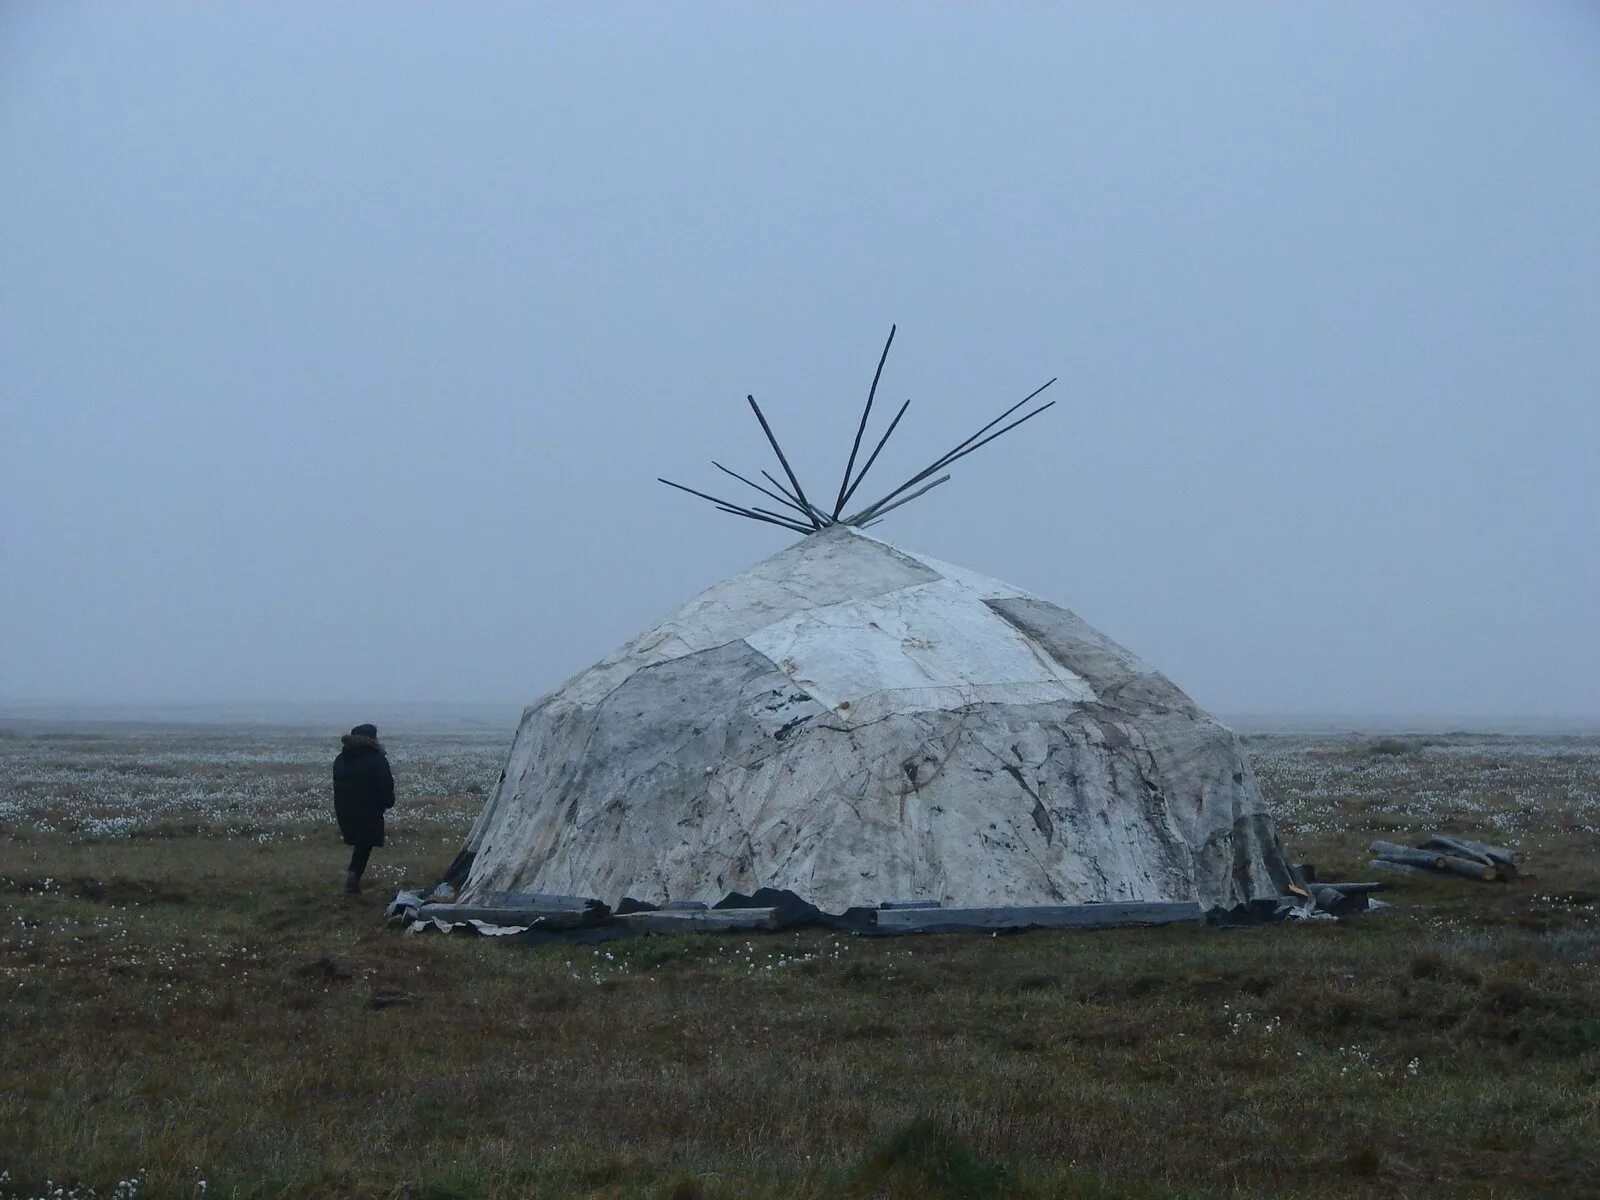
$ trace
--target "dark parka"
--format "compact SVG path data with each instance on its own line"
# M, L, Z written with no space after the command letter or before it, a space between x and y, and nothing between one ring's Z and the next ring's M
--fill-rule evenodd
M337 818L343 841L350 846L382 846L384 842L384 812L395 805L393 776L382 745L374 738L349 733L342 738L343 748L333 764L334 799Z

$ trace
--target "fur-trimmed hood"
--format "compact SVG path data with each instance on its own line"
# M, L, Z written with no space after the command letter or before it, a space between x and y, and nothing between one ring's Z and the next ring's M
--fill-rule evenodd
M386 754L385 748L378 739L362 735L352 734L346 734L341 737L341 744L346 749L367 749L382 754Z

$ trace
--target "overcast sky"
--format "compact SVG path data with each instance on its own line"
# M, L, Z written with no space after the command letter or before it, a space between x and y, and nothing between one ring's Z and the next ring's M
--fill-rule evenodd
M1541 3L1005 6L93 4L12 1L0 13L0 699L529 702L701 589L784 546L792 535L721 515L653 478L727 486L707 460L776 471L742 399L753 391L815 491L834 487L888 325L899 324L880 399L914 404L874 475L887 488L1053 374L1057 409L959 464L956 479L874 530L901 544L1020 584L1072 608L1221 712L1588 716L1600 710L1600 7Z

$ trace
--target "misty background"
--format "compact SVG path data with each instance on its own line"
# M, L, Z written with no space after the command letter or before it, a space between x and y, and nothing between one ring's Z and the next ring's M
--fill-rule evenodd
M0 8L0 704L320 705L340 726L409 704L454 702L514 713L699 590L784 547L792 534L721 515L654 478L735 494L708 461L778 472L742 397L756 394L809 489L833 492L887 328L898 323L873 430L908 396L913 405L862 494L884 492L1052 375L1055 410L957 464L952 482L894 513L874 534L1015 583L1072 608L1220 713L1595 717L1600 666L1600 8L1560 3L986 6L64 4L39 1Z

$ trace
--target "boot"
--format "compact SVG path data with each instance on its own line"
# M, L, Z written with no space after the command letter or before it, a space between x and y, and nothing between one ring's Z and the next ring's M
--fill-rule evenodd
M360 880L360 875L354 871L348 870L345 874L344 888L344 892L348 894L359 894L361 891Z

